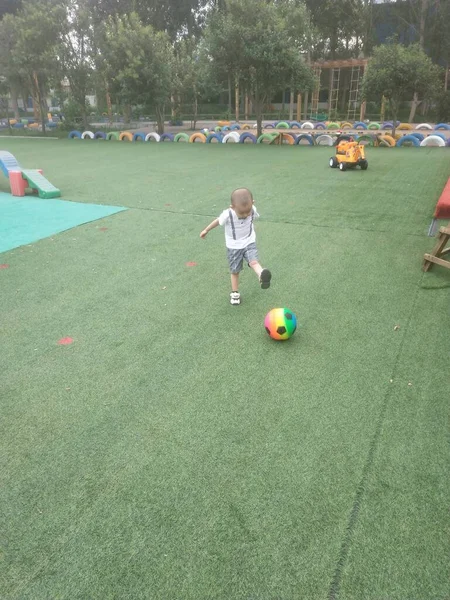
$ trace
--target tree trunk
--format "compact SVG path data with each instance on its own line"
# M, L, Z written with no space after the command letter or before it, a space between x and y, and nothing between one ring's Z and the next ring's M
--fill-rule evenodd
M11 101L12 107L14 114L14 118L18 121L20 120L20 116L18 102L18 94L17 89L13 86L12 85L10 92L11 90Z
M31 95L32 97L32 93L28 92L25 92L21 91L20 95L20 99L22 100L24 112L28 117L28 100Z
M198 98L195 86L194 87L194 95L193 112L194 110L193 128L195 131L198 115Z
M80 100L84 99L84 103L83 101L82 105L80 101L81 112L83 123L83 125L85 132L88 128L88 118L86 108L85 96L83 96Z
M245 95L245 110L244 108L245 116L245 120L248 120L249 118L249 100L247 92Z
M330 37L330 43L331 59L334 60L336 59L336 54L338 39L338 33L335 29Z
M171 116L173 121L176 121L181 119L181 98L179 94L176 93L175 92L171 98Z
M289 120L291 121L293 120L294 106L294 92L291 88L290 94L290 98L289 115Z
M259 138L262 134L262 104L259 95L257 84L255 84L254 107L256 115L257 127L257 138Z
M297 122L300 122L301 120L301 115L302 101L302 97L300 93L297 96Z
M39 100L41 115L42 129L43 135L46 135L46 127L47 111L48 109L44 93L43 93L42 89L40 89L39 96Z
M107 110L108 115L109 123L112 127L113 122L112 107L111 98L109 90L109 86L107 81L105 78L105 86Z
M380 121L382 124L385 120L385 115L386 99L384 95L383 95L381 100L380 115Z
M425 29L426 17L428 5L429 0L421 0L420 8L419 29L419 44L422 49L424 49L424 43ZM418 93L414 92L409 118L407 122L411 123L413 122L417 108L420 103L418 99Z
M240 105L239 98L240 100L239 91L239 83L238 78L236 75L235 82L235 118L236 122L239 122L239 103Z
M287 90L283 89L282 96L282 109L281 116L282 120L284 118L285 106L285 99L286 91Z
M366 101L362 101L360 107L360 121L363 122L365 118L366 105Z
M132 107L131 106L128 102L124 107L124 124L130 124L131 118Z
M46 135L46 122L45 124L46 116L46 112L44 108L44 104L42 96L42 92L39 80L36 71L33 74L33 83L35 95L37 102L39 112L39 116L41 123L43 135Z
M422 117L423 117L427 114L429 102L427 101L422 101L419 107L419 111ZM421 120L423 120L422 118Z
M257 138L259 138L262 134L262 113L261 108L258 102L255 99L255 107L257 126Z
M444 90L447 91L448 89L448 83L450 66L449 63L447 63L445 72L444 85Z
M397 103L391 100L390 102L390 106L392 114L392 121L393 125L391 133L392 133L392 136L395 140L396 128L398 110L398 106Z
M157 104L155 108L156 112L157 126L157 131L160 136L164 133L164 105Z
M10 131L9 133L11 134L11 127L9 115L9 106L8 99L6 98L0 98L0 107L2 110L2 114L3 112L3 108L5 112L4 114L5 118L6 119L8 128Z
M419 31L419 43L422 49L424 48L424 42L425 28L426 16L429 0L421 0L420 12Z
M304 113L305 121L307 120L308 116L309 93L308 89L305 91L304 102ZM309 47L307 51L307 63L310 68L311 68L311 48ZM320 81L319 83L319 88L320 86Z
M40 115L39 104L37 94L35 87L34 82L31 88L31 94L33 106L33 114L36 121L40 121Z
M418 94L416 91L413 96L413 98L410 112L408 120L409 123L412 123L414 119L417 108L421 102L421 101L418 100Z
M228 73L228 119L229 121L231 117L232 107L232 102L231 83L231 75L232 74Z

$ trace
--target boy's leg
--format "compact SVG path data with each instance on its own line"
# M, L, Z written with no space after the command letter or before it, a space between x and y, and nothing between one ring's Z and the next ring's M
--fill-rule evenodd
M231 286L232 290L230 293L230 304L235 305L240 305L241 301L240 296L240 294L238 290L239 280L239 273L231 273Z
M227 248L227 254L229 263L231 278L231 286L232 290L230 294L230 303L233 305L238 305L241 303L239 291L239 274L242 269L244 250L232 249Z
M258 277L259 278L263 269L259 262L257 260L253 260L249 262L249 266L254 270Z
M246 253L245 257L249 265L254 271L257 275L261 285L261 289L266 289L270 287L271 276L271 272L267 269L263 268L259 262L257 249L255 244L250 244L246 249Z
M249 265L255 272L257 275L262 289L268 289L270 286L271 278L272 276L270 270L262 267L258 261L252 261Z

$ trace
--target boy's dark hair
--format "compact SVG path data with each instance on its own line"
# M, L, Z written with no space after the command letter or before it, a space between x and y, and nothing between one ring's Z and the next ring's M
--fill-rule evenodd
M253 196L251 192L248 188L237 188L232 192L231 197L231 204L246 204L253 201Z

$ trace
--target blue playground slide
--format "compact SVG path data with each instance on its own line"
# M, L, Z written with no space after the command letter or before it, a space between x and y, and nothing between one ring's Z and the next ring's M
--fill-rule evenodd
M60 197L61 193L59 189L53 186L38 170L22 169L14 155L7 151L0 151L0 167L6 177L9 179L9 171L21 171L23 178L28 181L28 186L32 189L37 190L39 197L45 199Z

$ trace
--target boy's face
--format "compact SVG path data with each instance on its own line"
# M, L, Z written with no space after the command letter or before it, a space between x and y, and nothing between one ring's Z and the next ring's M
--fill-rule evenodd
M251 215L253 203L254 202L249 200L248 202L244 203L245 204L240 203L236 205L232 202L232 207L239 219L244 219Z

